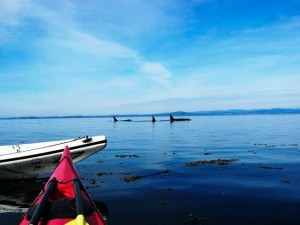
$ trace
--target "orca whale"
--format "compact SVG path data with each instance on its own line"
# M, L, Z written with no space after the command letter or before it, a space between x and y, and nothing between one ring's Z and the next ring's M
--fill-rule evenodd
M152 116L152 121L153 123L157 121L156 120L154 116Z
M133 120L130 119L127 119L123 120L119 120L122 121L129 122ZM120 121L115 117L113 117L114 121L115 122Z
M175 119L171 114L170 117L170 122L179 121L189 121L192 119L186 118L177 118Z

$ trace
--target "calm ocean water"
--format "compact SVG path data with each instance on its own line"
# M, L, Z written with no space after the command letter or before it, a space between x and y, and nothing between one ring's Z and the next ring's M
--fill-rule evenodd
M194 224L251 225L300 224L300 115L259 115L255 116L213 116L191 117L192 121L180 122L118 122L114 124L112 118L60 119L0 120L0 145L56 140L88 135L106 135L109 144L104 150L76 164L76 167L83 178L90 194L95 201L103 204L109 212L107 223L111 225L139 225L177 225ZM40 181L18 181L8 182L0 181L0 224L15 224L22 215L20 209L28 207L43 186ZM130 118L136 121L151 119L152 118ZM157 117L157 121L168 118Z

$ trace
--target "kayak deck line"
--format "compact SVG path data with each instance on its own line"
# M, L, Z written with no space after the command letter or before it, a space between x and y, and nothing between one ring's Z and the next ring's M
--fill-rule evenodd
M85 143L86 143L85 140L91 141L92 139L87 136L85 137L77 137L77 138L62 142L60 142L55 144L42 146L43 147L38 147L30 149L25 150L21 150L20 144L12 145L11 144L12 148L16 151L14 152L4 153L4 154L2 153L1 155L6 155L18 153L26 152L48 148L52 147L69 143L83 139L85 139L81 141Z
M51 147L64 144L70 143L78 140L82 139L84 138L79 137L74 139L73 139L69 141L57 143L57 144L50 145L37 148L29 149L31 150L27 150L25 151L30 151L42 149ZM16 146L16 147L18 152L22 152L18 149L19 147L19 145L15 145L14 147L14 145L12 145L14 149L15 148L15 146Z
M86 137L78 137L74 139L67 141L51 145L41 147L28 150L25 151L28 151L37 150L50 147L61 145L69 143L83 139L85 139L81 141L84 143L89 142L92 140L92 137L84 136ZM73 147L68 148L70 149Z

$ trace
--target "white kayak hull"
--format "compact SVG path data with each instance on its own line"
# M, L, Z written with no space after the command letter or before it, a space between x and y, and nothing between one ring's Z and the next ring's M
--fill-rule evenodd
M57 164L66 145L68 145L71 153L72 158L75 163L88 157L105 148L107 142L105 136L96 136L91 138L83 137L85 138L80 138L57 141L35 143L31 144L25 144L5 146L0 146L0 179L29 179L53 172Z

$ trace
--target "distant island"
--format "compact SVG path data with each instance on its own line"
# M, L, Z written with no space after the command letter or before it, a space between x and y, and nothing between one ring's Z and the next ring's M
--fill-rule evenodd
M287 109L281 108L274 108L272 109L263 109L243 110L239 109L223 110L201 111L189 112L181 111L161 113L147 114L126 114L104 115L84 115L62 116L31 116L9 117L0 117L1 120L8 119L57 119L78 118L107 118L115 116L120 117L141 117L154 116L159 117L168 116L171 114L174 116L218 116L233 115L231 116L240 115L267 115L290 114L300 114L300 108L291 108Z

